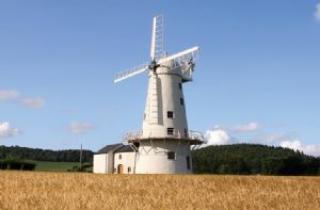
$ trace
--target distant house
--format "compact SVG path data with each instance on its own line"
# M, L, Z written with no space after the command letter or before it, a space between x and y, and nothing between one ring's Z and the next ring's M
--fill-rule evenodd
M131 145L126 145L119 143L121 144L116 144L108 145L101 149L96 153L94 155L94 164L93 171L94 173L111 174L115 173L116 174L131 174L135 173L135 168L136 152L135 148Z

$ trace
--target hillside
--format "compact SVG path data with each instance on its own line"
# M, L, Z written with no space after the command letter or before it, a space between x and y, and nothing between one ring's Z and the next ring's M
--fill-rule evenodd
M317 158L305 155L303 153L294 151L293 150L279 147L261 145L245 144L236 144L234 145L211 146L195 150L192 152L193 158L193 165L194 173L226 174L253 174L276 175L315 175L320 174L320 158Z
M40 161L63 162L79 162L80 152L79 150L58 150L58 151L43 149L35 148L31 148L15 146L8 147L4 146L0 146L0 160L3 159L12 159L10 158L18 159L31 160ZM93 154L93 152L89 150L83 150L82 158L83 162L92 162Z
M252 174L275 175L320 175L320 158L311 157L299 152L284 148L261 145L245 144L236 144L234 145L210 146L192 151L193 161L193 171L197 174L240 174L247 175ZM0 160L11 159L11 158L23 160L46 161L45 166L49 162L59 162L64 164L63 162L79 162L79 150L61 150L57 151L51 150L37 149L15 146L8 147L4 146L0 146ZM83 162L92 163L93 152L89 150L83 150Z

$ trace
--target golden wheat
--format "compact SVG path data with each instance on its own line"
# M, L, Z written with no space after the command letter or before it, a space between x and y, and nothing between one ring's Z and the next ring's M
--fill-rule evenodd
M201 175L101 175L74 173L17 172L2 171L0 175L0 209L124 209L246 209L296 209L303 210L307 209L314 210L320 209L320 177L285 177L251 176L223 176Z

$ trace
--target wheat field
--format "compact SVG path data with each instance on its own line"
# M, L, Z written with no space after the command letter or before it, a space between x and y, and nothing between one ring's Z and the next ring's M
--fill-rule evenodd
M238 209L280 209L315 210L320 209L320 177L291 177L243 176L186 175L100 175L81 173L28 172L21 172L1 171L0 176L0 209L124 209Z

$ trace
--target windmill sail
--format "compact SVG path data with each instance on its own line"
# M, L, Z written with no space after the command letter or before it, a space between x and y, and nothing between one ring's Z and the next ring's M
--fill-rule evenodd
M148 66L150 65L146 64L143 64L141 65L140 65L136 67L126 71L119 73L115 76L114 83L116 83L126 79L134 76L144 72L148 70Z
M189 62L190 60L194 60L197 56L199 52L199 47L197 46L192 48L191 48L175 54L167 57L165 57L159 60L159 64L165 63L170 61L174 61L174 63L179 65L185 63L185 62Z
M158 15L160 16L155 16L153 19L152 31L151 44L150 54L151 60L158 60L162 57L163 57L165 53L164 52L164 19L162 15Z

